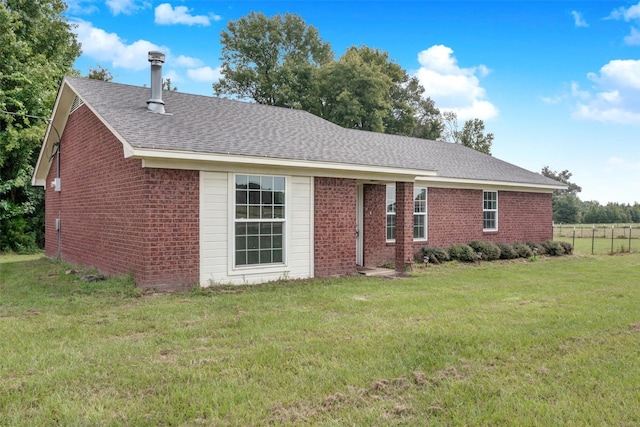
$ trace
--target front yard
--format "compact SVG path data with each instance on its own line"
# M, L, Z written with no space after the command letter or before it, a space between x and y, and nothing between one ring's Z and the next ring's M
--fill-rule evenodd
M640 425L640 278L640 253L615 256L575 256L465 265L456 263L417 268L409 278L353 278L302 281L250 287L226 287L173 294L143 294L125 277L86 283L68 265L38 257L0 255L0 425L17 426L49 425L303 425Z

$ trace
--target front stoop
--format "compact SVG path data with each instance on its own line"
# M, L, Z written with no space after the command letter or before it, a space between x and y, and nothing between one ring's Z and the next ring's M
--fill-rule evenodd
M366 276L392 276L396 274L396 271L393 269L377 267L357 267L357 273Z

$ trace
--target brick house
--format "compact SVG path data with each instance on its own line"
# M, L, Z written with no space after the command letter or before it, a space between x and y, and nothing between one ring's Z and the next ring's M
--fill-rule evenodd
M341 128L307 112L224 99L163 91L158 74L162 60L153 62L151 89L73 77L64 77L31 183L45 187L46 255L113 274L131 273L139 286L175 288L216 283L257 283L284 278L302 278L352 274L358 266L378 266L391 261L402 271L421 246L447 246L476 239L497 242L543 241L552 238L552 191L564 187L554 180L456 144Z

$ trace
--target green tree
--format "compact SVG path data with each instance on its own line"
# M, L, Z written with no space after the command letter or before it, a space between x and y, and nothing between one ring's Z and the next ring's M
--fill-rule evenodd
M216 95L251 99L257 103L309 110L317 100L317 72L321 65L332 61L333 54L329 44L322 41L316 28L312 26L307 26L302 18L294 14L287 13L283 16L279 14L269 18L258 12L251 12L248 16L229 22L226 31L221 31L222 57L222 78L212 86Z
M494 137L492 133L484 133L485 128L484 123L481 119L475 119L466 121L459 136L460 144L486 154L491 155L491 147Z
M70 71L73 63L80 53L80 47L63 13L67 7L62 0L1 0L0 5L0 245L0 250L30 251L43 242L43 191L30 187L30 179L46 127L46 120L42 117L49 117L61 78Z
M324 65L321 71L320 88L321 98L318 110L311 110L311 112L339 125L347 128L407 135L411 134L416 123L413 110L407 101L406 96L409 89L401 87L409 81L407 73L398 65L390 61L386 52L364 46L360 47L352 46L336 61Z
M453 143L460 144L486 154L491 155L491 147L494 137L492 133L485 134L485 126L483 121L477 118L465 121L462 130L458 130L458 121L457 114L452 111L447 111L442 113L440 120L441 125L441 129L440 139Z
M582 203L576 195L572 194L565 194L561 195L553 196L552 208L553 212L553 221L556 223L573 224L580 223L582 219L581 217L582 209Z
M582 188L576 184L571 182L570 179L572 177L572 173L567 170L564 170L560 172L553 170L551 170L548 166L544 166L541 171L541 174L547 177L555 180L565 184L569 187L565 190L554 190L554 194L558 195L565 194L570 194L577 195L577 193L581 192Z
M92 79L105 81L110 83L113 79L113 75L108 69L104 68L98 63L95 68L90 68L88 73L87 78Z

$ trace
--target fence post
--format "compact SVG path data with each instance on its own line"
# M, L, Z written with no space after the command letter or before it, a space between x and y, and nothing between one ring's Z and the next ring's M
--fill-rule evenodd
M630 234L629 235L629 243L628 250L630 254L631 251L631 241L632 231L632 227L633 226L629 225Z
M613 255L614 251L614 229L615 225L612 225L611 240L611 255Z
M595 225L594 223L592 230L592 256L594 253L594 248L595 232Z

